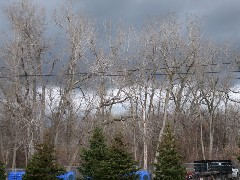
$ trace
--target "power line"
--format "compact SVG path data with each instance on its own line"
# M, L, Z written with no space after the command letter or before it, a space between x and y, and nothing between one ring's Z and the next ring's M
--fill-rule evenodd
M209 66L213 66L222 65L220 64L224 65L228 65L233 64L232 62L220 62L218 63L214 63L202 64L196 65L192 64L194 65L177 66L173 66L159 67L157 68L158 70L163 69L172 69L176 68L175 69L183 67L194 67L205 66L203 67ZM117 72L133 71L137 71L141 69L137 68L136 69L132 69L120 70L115 71ZM145 68L145 70L154 70L156 69L150 68ZM6 67L2 66L0 68L2 69L6 69ZM240 64L240 62L234 62L234 63L239 64ZM101 72L96 72L99 73L105 73L107 72L103 72L99 71Z
M169 73L156 72L158 71L156 70L176 68L180 68L180 66L173 66L174 67L161 67L156 69L152 68L150 68L138 69L140 68L132 69L117 70L114 72L118 72L112 74L108 72L103 71L95 72L88 72L68 73L63 73L62 75L58 74L26 74L14 75L4 76L0 76L1 79L8 78L12 78L17 77L21 78L32 77L44 77L71 76L77 75L86 76L97 76L116 77L120 77L129 76L128 72L133 73L140 70L144 71L149 72L150 75L161 76L166 76L176 74L181 75L179 74L186 75L193 75L197 73L193 72L174 72L173 74ZM223 62L221 63L216 64L218 63L203 64L199 66L214 66L221 64L226 65L233 64L230 62ZM217 74L222 72L220 71L207 71L202 73L206 74ZM240 71L240 70L233 70L228 72L236 73L239 73ZM185 67L199 67L197 66L191 65L186 65ZM118 74L120 73L128 73L126 74ZM1 68L7 68L5 67L0 67ZM240 78L234 78L236 79L240 79ZM185 66L181 66L182 67L184 67Z
M93 76L98 76L115 77L121 77L128 76L128 74L112 74L105 72L97 72L93 73L89 72L81 72L77 73L65 73L61 75L55 74L24 74L16 75L4 76L0 76L0 78L12 78L17 77L21 78L28 77L49 77L60 76L58 77L65 76L70 76L79 75L88 76L86 75ZM165 76L177 74L192 75L197 74L194 72L176 72L172 74L168 73L164 73L156 72L154 73L150 73L150 75L163 76ZM203 72L203 74L218 74L222 72L220 71L205 71L207 72ZM240 73L240 70L236 70L232 71L229 71L227 72ZM131 69L130 71L132 71Z

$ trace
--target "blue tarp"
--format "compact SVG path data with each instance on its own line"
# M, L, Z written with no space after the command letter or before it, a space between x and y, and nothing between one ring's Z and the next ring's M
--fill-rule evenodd
M21 171L17 172L9 172L8 176L8 180L22 180L22 177L25 173L25 171ZM75 180L76 178L75 173L72 171L70 171L62 175L58 176L59 179L64 180Z
M17 172L10 172L8 175L8 180L22 180L22 177L25 173L25 171L21 171ZM58 176L59 179L64 180L75 180L76 178L76 176L74 172L72 171L70 171L62 175ZM135 173L139 175L139 180L150 180L151 178L151 176L149 172L144 170L140 170Z
M139 170L141 171L138 171L135 173L139 175L139 180L151 180L151 176L149 172L144 170Z
M75 174L73 171L70 171L62 175L58 176L59 179L66 180L75 180L76 179Z
M9 172L8 176L8 180L22 180L22 177L25 173L25 171L21 171L17 172Z

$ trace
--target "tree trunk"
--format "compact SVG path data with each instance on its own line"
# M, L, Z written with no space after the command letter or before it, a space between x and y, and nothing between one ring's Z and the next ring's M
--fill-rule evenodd
M209 159L212 159L213 148L214 134L214 123L213 125L214 121L214 115L212 114L210 118L209 129L210 129L209 132Z
M206 159L205 154L205 150L203 136L203 129L202 124L202 120L200 117L201 125L200 126L201 130L200 128L201 133L200 131L201 135L201 147L203 160L205 160ZM201 116L201 115L200 114L200 116Z
M148 147L147 138L148 140L147 135L147 118L146 111L147 95L147 86L145 86L144 89L145 93L144 97L143 112L143 143L144 159L143 166L144 170L147 170L148 168Z
M158 150L160 143L162 139L163 134L166 126L167 121L168 109L170 95L170 91L171 93L173 86L172 87L172 82L170 79L169 86L167 89L165 100L164 105L164 111L163 122L158 138L157 147L154 160L154 163L157 163L157 158L159 154Z

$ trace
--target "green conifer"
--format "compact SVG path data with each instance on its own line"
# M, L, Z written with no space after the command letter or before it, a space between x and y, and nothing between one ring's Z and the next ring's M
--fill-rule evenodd
M185 175L186 171L182 163L182 161L181 157L177 148L176 141L171 128L170 124L168 124L165 130L162 141L159 146L158 150L159 154L157 158L157 163L153 166L155 166L155 172L154 170L155 178L157 180L180 180L185 178Z
M23 177L23 180L51 180L58 179L57 176L65 173L65 172L64 168L57 163L55 153L54 146L52 143L48 142L43 142L45 143L39 144L36 147L36 153L34 154L26 168L26 173Z
M5 169L6 167L1 161L0 164L0 180L6 180L6 173Z
M132 156L127 152L125 147L126 147L122 140L122 136L123 135L119 134L115 137L109 152L109 158L108 163L109 165L108 170L109 168L108 179L111 180L109 179L116 180L122 180L126 179L127 180L131 180L138 179L138 177L135 173L137 170L138 172L137 164L134 160Z
M93 179L104 179L107 175L108 172L106 170L108 154L108 150L102 129L98 127L96 127L93 132L93 134L90 140L90 145L89 149L83 149L80 154L81 160L80 167L78 168L79 172L83 175L84 178L90 177Z
M98 127L93 130L93 135L90 140L90 145L89 149L83 149L80 155L82 160L78 169L85 179L88 178L96 180L122 180L127 179L131 180L136 179L137 176L133 173L138 170L136 163L133 159L125 150L121 137L116 137L110 149L106 144L105 138L101 128Z

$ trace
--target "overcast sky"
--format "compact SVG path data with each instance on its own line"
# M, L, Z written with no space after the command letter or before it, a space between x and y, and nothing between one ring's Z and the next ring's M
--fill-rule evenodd
M88 15L96 18L99 23L104 20L108 20L117 21L121 18L129 23L136 25L141 25L146 17L151 16L162 16L167 14L167 12L175 12L179 19L184 19L188 13L194 13L201 17L204 17L205 21L205 32L212 36L217 40L224 40L231 41L235 44L240 44L240 0L73 0L74 8L78 11L83 12ZM64 3L64 0L32 0L35 2L43 6L50 12ZM5 4L15 0L0 0L0 5L2 6ZM5 23L1 23L1 27Z

